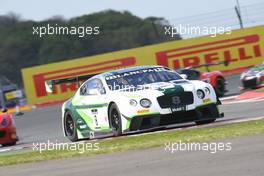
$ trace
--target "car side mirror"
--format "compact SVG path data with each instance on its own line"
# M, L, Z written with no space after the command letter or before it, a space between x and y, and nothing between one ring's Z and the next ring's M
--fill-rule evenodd
M185 74L180 74L180 75L183 79L187 79L189 77Z
M229 61L224 61L224 66L229 66Z
M52 93L54 90L54 86L52 82L53 81L47 80L49 81L45 81L45 88L47 93Z
M4 113L8 112L8 109L7 108L3 108L2 111Z
M93 89L89 89L88 91L88 95L98 95L102 94L98 91L99 90L95 88Z

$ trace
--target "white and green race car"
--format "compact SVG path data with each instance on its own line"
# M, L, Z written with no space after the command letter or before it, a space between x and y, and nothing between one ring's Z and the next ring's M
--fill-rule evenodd
M179 123L188 122L195 122L199 124L209 123L214 121L218 118L223 117L223 113L219 113L218 107L221 103L217 97L213 88L211 85L202 81L190 81L185 79L180 75L174 71L168 68L160 66L139 66L141 67L125 68L92 76L87 80L88 76L83 76L76 78L77 80L86 79L86 81L80 86L75 95L62 105L62 126L64 135L72 141L76 141L82 139L90 139L110 135L118 136L126 133ZM51 93L53 85L67 82L71 82L75 79L67 78L68 79L47 81L46 86L47 91Z

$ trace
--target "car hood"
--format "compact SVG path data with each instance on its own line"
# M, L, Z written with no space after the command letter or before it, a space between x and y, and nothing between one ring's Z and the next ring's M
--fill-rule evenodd
M259 73L264 70L264 66L262 65L260 66L256 66L249 69L242 73L242 77L247 76L254 76L258 74Z
M117 91L118 93L127 97L133 98L139 98L145 96L151 95L152 96L160 96L164 94L174 93L178 93L186 91L193 91L194 89L194 84L187 80L178 80L180 81L162 82L161 82L149 84L144 85L144 86L132 89L124 89Z

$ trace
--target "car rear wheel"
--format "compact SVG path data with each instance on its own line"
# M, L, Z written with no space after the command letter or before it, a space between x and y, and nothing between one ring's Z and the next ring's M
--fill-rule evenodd
M109 115L108 113L109 118L110 126L111 127L113 132L115 136L119 136L122 135L122 128L121 117L120 113L116 104L112 104L109 109Z
M217 96L220 97L224 96L225 90L225 79L223 77L219 77L216 79L215 86L215 91Z
M68 112L65 113L64 121L64 125L65 133L67 137L70 141L74 142L78 141L78 138L76 126L72 117L70 113Z

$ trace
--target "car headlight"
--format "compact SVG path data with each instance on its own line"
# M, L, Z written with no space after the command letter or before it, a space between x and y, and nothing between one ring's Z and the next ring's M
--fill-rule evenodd
M87 127L87 126L83 119L79 118L77 120L77 126L81 129L86 129Z
M132 98L129 102L130 105L133 106L137 106L137 101L133 99Z
M207 87L205 87L205 92L208 96L210 93L210 89Z
M245 75L244 80L251 80L256 78L256 76L254 75L250 76L246 76Z
M197 90L197 94L198 98L203 99L205 98L205 94L202 90L198 89L200 90Z
M148 99L141 99L140 101L140 105L145 108L149 108L151 105L152 104L150 100Z
M208 83L210 83L211 79L210 81L210 78L205 78L207 79L203 79L202 81Z
M242 73L240 76L240 80L241 80L245 77L245 73Z
M85 123L83 120L84 119L78 118L76 122L77 122L78 125L86 124Z

